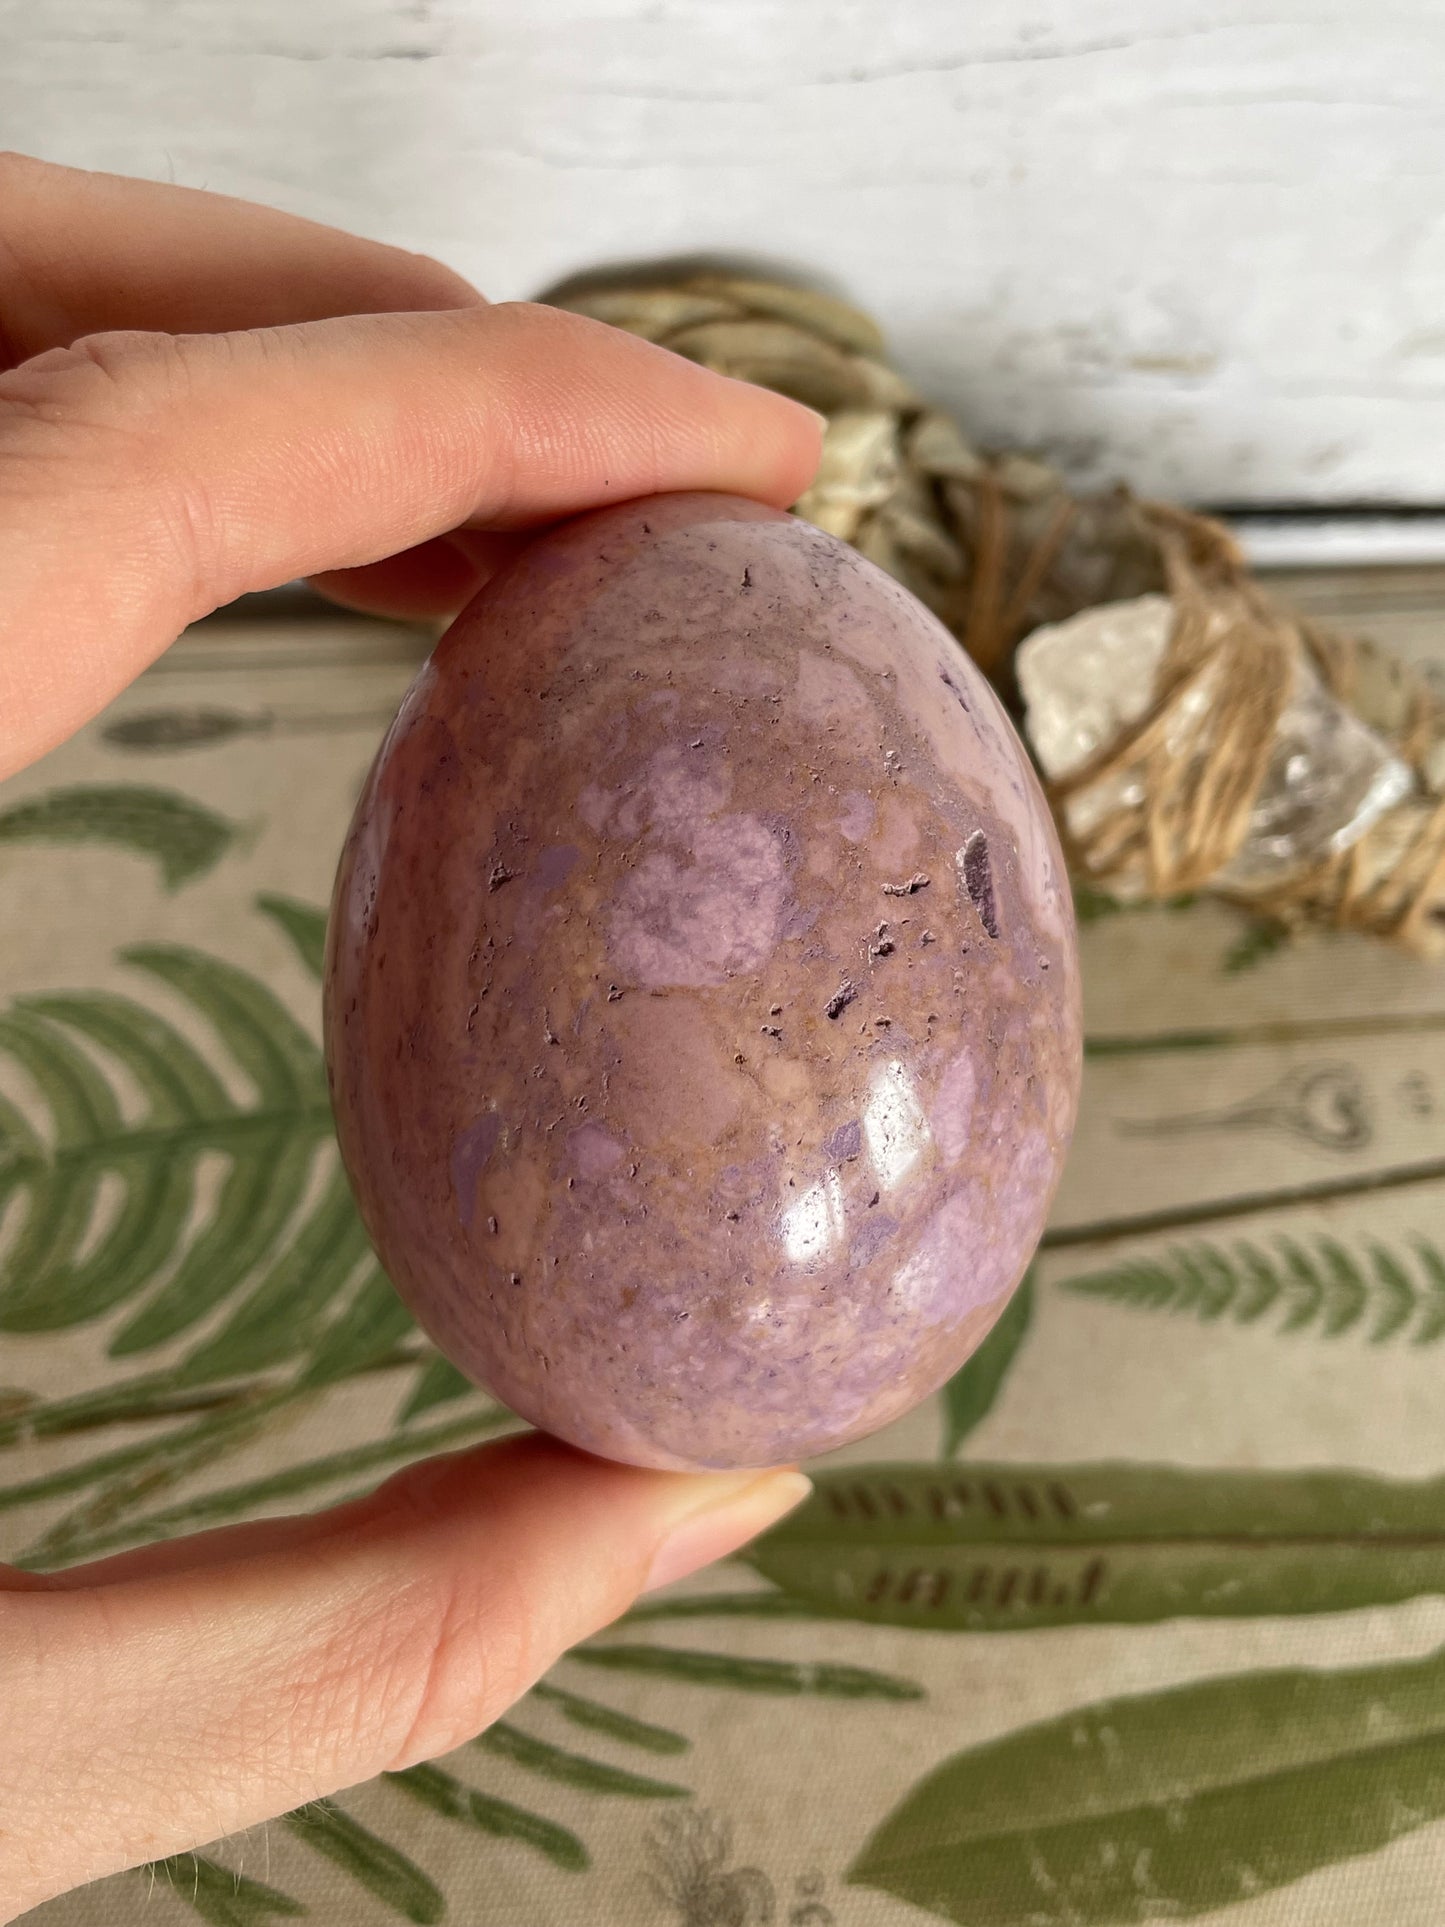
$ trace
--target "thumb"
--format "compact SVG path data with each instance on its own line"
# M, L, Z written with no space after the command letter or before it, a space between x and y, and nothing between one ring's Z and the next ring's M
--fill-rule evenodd
M314 1516L241 1526L49 1576L0 1575L0 1701L7 1713L0 1769L0 1920L85 1881L219 1837L372 1776L444 1753L476 1733L530 1687L563 1651L618 1616L638 1595L730 1552L798 1503L809 1487L797 1472L685 1475L646 1471L591 1459L542 1437L526 1436L410 1468L364 1499Z

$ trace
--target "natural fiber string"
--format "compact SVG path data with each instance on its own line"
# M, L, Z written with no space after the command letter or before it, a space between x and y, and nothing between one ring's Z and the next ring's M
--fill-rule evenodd
M850 305L800 286L734 275L686 273L673 279L606 274L577 279L547 298L654 340L720 371L789 393L830 416L820 474L796 511L843 538L899 579L939 614L1009 702L1016 704L1013 653L1027 633L1090 607L1162 591L1173 600L1173 625L1149 709L1093 760L1049 792L1076 873L1103 891L1162 898L1207 889L1292 926L1314 924L1359 930L1427 955L1445 956L1445 712L1418 672L1368 644L1329 634L1284 608L1255 583L1229 531L1207 517L1134 497L1126 488L1076 497L1049 465L1014 453L985 455L888 364L877 324ZM1301 662L1308 657L1328 688L1383 736L1416 773L1416 790L1353 845L1254 893L1228 882L1228 867L1244 843ZM1100 783L1118 800L1084 832L1069 833L1067 803Z
M1099 887L1119 883L1142 869L1147 895L1170 896L1205 888L1234 857L1248 834L1251 810L1268 768L1279 721L1290 699L1300 647L1298 630L1266 605L1243 576L1208 583L1190 558L1185 537L1167 523L1159 529L1167 584L1175 608L1172 629L1150 708L1100 753L1050 788L1077 870ZM1086 834L1069 836L1064 806L1072 798L1112 778L1125 799Z

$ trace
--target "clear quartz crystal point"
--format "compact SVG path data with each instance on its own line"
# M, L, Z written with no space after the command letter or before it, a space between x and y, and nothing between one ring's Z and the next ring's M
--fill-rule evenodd
M1412 772L1380 736L1330 693L1307 658L1300 658L1292 697L1281 717L1268 770L1252 812L1248 835L1218 880L1241 890L1267 890L1313 862L1349 847L1414 788ZM1169 597L1154 594L1086 610L1064 622L1037 628L1019 648L1016 665L1029 739L1049 780L1063 778L1105 750L1147 712L1170 635L1174 609ZM1069 829L1081 836L1119 807L1143 800L1138 777L1105 777L1070 799L1065 808ZM1208 678L1186 701L1198 710L1215 699ZM1123 879L1121 895L1143 886L1143 876Z

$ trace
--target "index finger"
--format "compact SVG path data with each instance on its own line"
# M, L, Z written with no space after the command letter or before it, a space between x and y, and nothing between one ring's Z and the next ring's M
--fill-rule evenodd
M308 575L360 567L462 526L516 528L641 494L696 489L741 493L785 507L803 493L818 458L821 427L810 411L767 391L727 379L617 330L557 310L516 304L436 314L363 316L221 335L132 334L94 337L0 375L0 546L9 576L0 618L0 776L43 754L95 713L191 622L233 597Z

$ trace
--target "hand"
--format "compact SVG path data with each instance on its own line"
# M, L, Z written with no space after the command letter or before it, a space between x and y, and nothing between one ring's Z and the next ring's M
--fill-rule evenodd
M653 491L711 487L786 506L807 486L819 449L811 413L590 321L527 304L490 305L441 265L222 197L0 158L0 777L39 757L94 715L189 623L235 596L307 575L348 604L389 613L441 615L461 605L526 526ZM688 1476L625 1469L530 1436L410 1468L364 1499L321 1514L221 1530L44 1577L0 1567L0 1920L84 1881L230 1833L329 1792L454 1748L499 1714L570 1645L612 1620L641 1593L729 1552L795 1504L807 1487L796 1473Z

